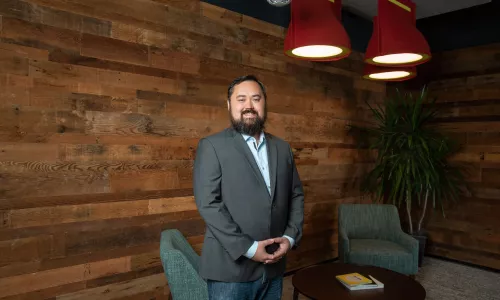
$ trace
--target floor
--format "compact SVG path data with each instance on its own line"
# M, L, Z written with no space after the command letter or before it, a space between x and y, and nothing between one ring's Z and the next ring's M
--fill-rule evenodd
M427 294L426 300L496 300L500 299L500 272L494 272L453 262L425 256L423 264L415 279L422 284L426 290ZM293 287L291 282L292 276L288 276L284 279L283 300L289 300L293 298ZM303 300L309 299L301 295L298 299Z

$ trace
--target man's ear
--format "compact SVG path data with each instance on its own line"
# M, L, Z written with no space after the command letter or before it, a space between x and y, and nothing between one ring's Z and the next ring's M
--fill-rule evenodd
M229 101L228 99L227 104L228 112L230 109L230 99Z

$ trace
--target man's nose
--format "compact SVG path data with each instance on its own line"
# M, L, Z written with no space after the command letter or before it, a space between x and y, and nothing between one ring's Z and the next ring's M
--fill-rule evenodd
M254 104L252 100L250 99L246 101L245 104L245 109L251 109L249 108L253 109L254 108Z

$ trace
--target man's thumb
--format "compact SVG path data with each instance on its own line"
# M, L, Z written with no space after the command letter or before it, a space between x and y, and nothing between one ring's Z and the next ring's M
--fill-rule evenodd
M263 242L264 246L266 246L270 245L274 243L274 239L269 239L264 241Z

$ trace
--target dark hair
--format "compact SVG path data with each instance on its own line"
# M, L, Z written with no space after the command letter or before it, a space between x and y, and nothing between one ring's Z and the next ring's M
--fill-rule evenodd
M256 76L252 75L246 75L237 78L232 81L228 88L228 96L227 100L230 101L230 99L234 91L234 87L239 84L246 81L253 81L257 83L260 87L263 93L264 99L267 100L266 88L265 87L262 82L259 81Z

